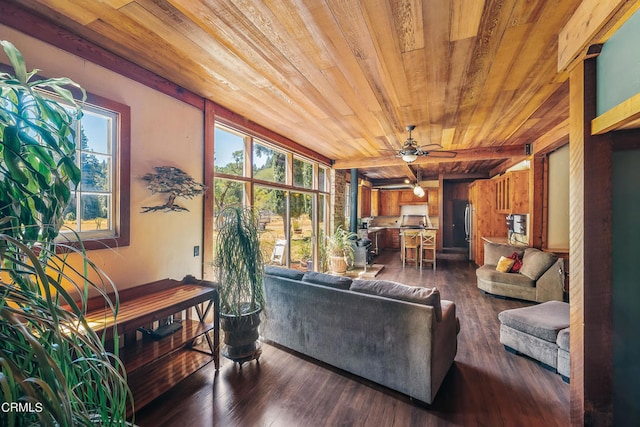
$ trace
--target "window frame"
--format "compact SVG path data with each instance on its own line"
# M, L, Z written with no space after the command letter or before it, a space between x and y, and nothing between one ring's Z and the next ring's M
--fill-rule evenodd
M324 195L325 203L330 200L330 165L304 155L261 134L239 127L228 121L216 119L210 110L205 119L205 156L212 154L215 158L215 134L216 128L239 135L244 135L245 147L244 172L242 176L228 174L215 171L214 162L205 160L205 179L209 185L214 186L216 179L222 179L245 183L245 195L244 206L254 206L254 185L284 191L287 198L287 211L285 220L289 225L285 233L288 243L285 258L285 265L290 266L291 261L290 252L290 239L293 232L290 226L291 222L289 198L293 192L311 195L312 206L312 229L313 241L312 245L314 268L318 269L320 261L320 234L317 228L321 222L318 217L317 208L320 195ZM255 178L253 168L253 150L256 143L286 155L286 174L284 183L274 182ZM312 180L310 188L294 185L293 159L312 165ZM212 191L205 195L205 236L214 236L215 231L214 219L215 201ZM202 251L205 256L213 256L212 243L206 237ZM318 172L321 167L325 173L324 182L324 190L319 190ZM328 210L325 206L323 231L326 236L328 224ZM214 279L205 268L203 272L205 277Z
M113 165L112 189L111 195L114 206L112 210L114 216L112 220L113 235L105 236L91 236L91 232L84 233L68 232L61 232L56 241L57 250L61 252L68 251L70 247L86 250L95 250L129 246L130 242L130 187L131 113L129 106L88 92L85 101L79 105L88 104L95 108L109 111L115 113L115 124L116 132Z

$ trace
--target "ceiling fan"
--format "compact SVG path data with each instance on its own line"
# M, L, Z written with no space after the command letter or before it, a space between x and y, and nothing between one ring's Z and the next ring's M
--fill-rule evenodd
M403 144L400 150L392 150L396 152L395 156L402 158L405 162L410 163L414 162L419 157L423 157L428 156L442 158L452 158L456 157L457 153L453 151L440 150L443 147L439 144L430 144L422 146L419 146L417 141L412 138L412 132L415 128L415 125L407 125L406 130L410 133L407 139Z

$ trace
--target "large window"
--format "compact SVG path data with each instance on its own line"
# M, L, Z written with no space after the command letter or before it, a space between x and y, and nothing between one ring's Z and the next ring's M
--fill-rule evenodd
M87 101L83 106L83 116L76 124L76 162L81 171L81 181L73 193L71 200L63 215L64 226L61 230L61 240L75 240L76 234L83 240L84 249L95 249L107 247L124 246L129 245L129 174L130 113L129 107L89 94ZM63 100L56 98L57 103Z
M244 176L245 172L244 164L245 164L246 153L245 137L238 133L226 128L216 127L215 132L216 150L214 160L214 172L221 173L229 175Z
M257 180L261 180L284 184L286 183L286 169L287 155L283 151L273 148L262 142L255 141L253 145L253 177Z
M225 125L216 125L214 136L214 176L213 215L217 215L225 206L234 205L253 206L259 214L262 251L267 263L305 270L321 270L321 245L317 243L326 233L326 210L328 168L266 141L241 132ZM213 232L215 237L215 221Z

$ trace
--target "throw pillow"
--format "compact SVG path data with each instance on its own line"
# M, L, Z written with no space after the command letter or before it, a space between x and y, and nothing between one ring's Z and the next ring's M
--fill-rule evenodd
M521 256L524 252L524 251L509 245L485 242L484 247L484 264L495 265L498 263L500 256L508 257L514 252L519 253Z
M344 290L348 290L352 282L351 278L344 276L338 276L324 273L316 272L306 272L302 278L302 281L315 284Z
M501 256L496 267L496 271L504 273L508 273L511 269L515 262L515 260L504 256Z
M440 301L440 294L438 288L427 288L407 285L391 281L379 280L365 280L355 279L352 284L350 290L363 293L381 296L389 298L426 305L432 306L434 310L434 315L437 321L442 320L442 311Z
M520 273L528 277L533 280L537 280L551 267L557 258L553 253L544 252L534 248L528 248L525 252L522 263L523 263Z
M515 261L512 267L511 266L510 272L515 273L519 273L522 266L522 259L520 255L516 252L514 252L509 258L513 259Z

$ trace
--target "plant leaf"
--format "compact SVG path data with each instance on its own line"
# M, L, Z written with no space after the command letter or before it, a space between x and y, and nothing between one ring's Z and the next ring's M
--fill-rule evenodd
M10 42L6 40L1 40L0 44L2 44L4 50L9 59L16 74L17 80L24 84L28 83L27 82L27 74L25 62L23 57L20 51Z

